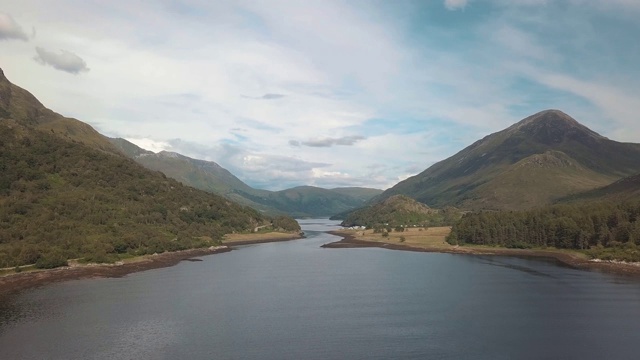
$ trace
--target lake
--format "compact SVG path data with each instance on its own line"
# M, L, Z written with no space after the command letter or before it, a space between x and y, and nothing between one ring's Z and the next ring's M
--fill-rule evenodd
M640 280L563 267L554 260L409 252L380 249L321 249L320 245L341 239L323 232L336 228L337 222L317 219L299 221L309 238L296 241L244 246L235 251L203 257L201 262L183 262L173 267L140 272L122 278L81 280L55 284L23 292L0 303L0 359L426 359L637 359L640 355Z

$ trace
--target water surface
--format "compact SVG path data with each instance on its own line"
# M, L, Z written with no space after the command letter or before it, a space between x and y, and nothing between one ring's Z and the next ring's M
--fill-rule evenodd
M640 352L640 283L636 280L564 267L551 260L407 252L378 249L321 249L320 245L340 239L322 232L335 228L336 223L328 220L300 221L309 238L297 241L245 246L233 252L203 257L201 262L183 262L173 267L146 271L121 278L72 281L23 292L0 305L0 359L440 359L637 359Z

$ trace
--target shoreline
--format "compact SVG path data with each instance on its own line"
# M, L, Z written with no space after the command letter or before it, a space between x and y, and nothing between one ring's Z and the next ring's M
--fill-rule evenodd
M28 289L66 281L99 278L116 278L123 277L129 274L149 270L174 266L183 261L198 261L192 258L229 252L234 250L233 246L288 241L301 239L305 236L249 240L224 243L220 246L214 246L206 248L191 249L173 252L167 252L154 255L145 255L133 261L113 264L87 264L48 269L42 269L19 273L6 274L0 277L0 298Z
M378 248L403 251L460 254L458 255L497 256L530 257L551 258L557 260L563 264L576 269L585 270L593 270L613 274L640 277L640 266L626 263L616 262L594 261L588 260L568 253L551 250L518 249L496 248L477 248L460 246L448 248L430 247L418 247L407 245L356 239L353 235L339 231L328 231L329 234L341 237L343 238L338 241L322 245L321 248Z

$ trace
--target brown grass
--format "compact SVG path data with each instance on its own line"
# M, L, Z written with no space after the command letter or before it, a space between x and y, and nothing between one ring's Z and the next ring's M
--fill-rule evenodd
M224 236L223 240L223 244L231 244L239 242L254 241L263 241L274 240L293 239L300 238L300 233L270 232L267 233L252 233L242 234L238 233L234 234L228 234Z
M345 230L344 233L352 236L357 240L375 241L376 242L392 244L400 244L413 247L439 249L452 248L452 245L445 242L445 238L451 231L451 227L431 227L429 228L408 228L403 232L398 232L394 231L390 232L388 237L383 237L381 233L374 233L373 230ZM404 237L405 241L401 241L401 237Z

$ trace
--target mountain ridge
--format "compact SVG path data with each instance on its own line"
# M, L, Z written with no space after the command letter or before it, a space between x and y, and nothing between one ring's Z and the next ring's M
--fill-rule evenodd
M640 144L614 142L594 132L559 110L545 110L532 115L498 132L486 136L448 158L436 163L422 172L399 183L371 201L375 202L396 194L404 194L433 207L454 206L466 209L521 209L549 204L562 197L607 185L625 176L640 172ZM530 184L527 189L522 188L514 179L498 184L493 180L503 178L508 171L515 171L513 167L519 162L533 156L532 160L549 151L553 151L579 166L570 172L557 170L555 174L543 173L538 177L538 172L527 174ZM532 200L522 205L512 201L508 204L502 204L499 197L492 197L495 191L501 191L505 196L515 198L537 194ZM556 184L561 184L561 189L556 189ZM589 177L595 181L585 182Z
M111 139L112 143L128 156L149 169L158 171L187 185L224 196L243 205L252 207L268 214L286 214L296 217L309 217L330 216L337 213L357 208L374 196L381 194L383 190L355 187L327 189L318 187L305 185L278 191L272 191L254 188L245 183L223 167L212 161L194 159L178 153L165 151L156 153L143 149L124 139Z

